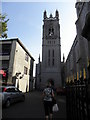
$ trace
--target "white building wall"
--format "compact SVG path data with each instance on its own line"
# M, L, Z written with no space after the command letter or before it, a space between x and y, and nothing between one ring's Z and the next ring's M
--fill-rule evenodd
M14 64L13 68L13 72L12 76L15 76L17 74L15 73L21 72L20 76L24 75L23 78L21 79L19 79L19 89L24 92L26 92L26 88L27 86L27 91L29 91L29 77L30 63L30 59L31 59L29 56L28 63L25 59L25 53L26 53L24 49L22 48L18 42L16 42L15 56L14 61L14 62L13 66ZM28 68L27 76L26 74L24 74L24 66Z

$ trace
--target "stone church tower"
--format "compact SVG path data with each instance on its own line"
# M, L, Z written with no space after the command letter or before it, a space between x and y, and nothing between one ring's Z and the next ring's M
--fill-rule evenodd
M57 87L62 86L61 77L61 50L60 35L60 29L59 18L59 14L57 10L56 9L55 16L54 18L51 13L49 17L47 17L47 13L48 12L44 11L43 22L44 22L43 27L42 45L42 62L40 63L41 65L41 72L40 85L43 89L46 84L48 80L52 80L54 83L55 87Z

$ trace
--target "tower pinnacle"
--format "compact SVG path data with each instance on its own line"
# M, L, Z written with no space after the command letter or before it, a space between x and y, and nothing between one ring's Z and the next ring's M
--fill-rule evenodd
M53 17L51 13L50 16L51 19Z
M48 18L47 17L47 13L45 9L44 14L44 19Z
M59 14L57 9L56 12L55 16L58 20L59 18Z
M40 64L40 53L39 55L38 61Z
M65 61L65 57L63 53L63 64Z

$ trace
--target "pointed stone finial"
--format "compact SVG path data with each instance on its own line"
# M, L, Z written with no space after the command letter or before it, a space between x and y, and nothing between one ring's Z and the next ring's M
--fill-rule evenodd
M51 19L53 17L51 13L50 16Z
M65 57L63 53L63 64L65 61Z
M44 19L48 18L47 17L47 13L45 9L44 14Z
M39 55L38 61L40 64L40 53Z
M57 9L56 12L55 16L58 20L59 18L59 13Z

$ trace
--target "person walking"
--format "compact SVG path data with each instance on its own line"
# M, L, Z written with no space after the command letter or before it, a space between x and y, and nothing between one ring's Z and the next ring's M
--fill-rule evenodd
M54 97L54 92L52 88L52 85L49 81L47 86L43 91L43 99L44 107L45 115L45 119L48 120L50 116L50 120L52 120L53 114L52 108L53 106L52 101L52 97Z

